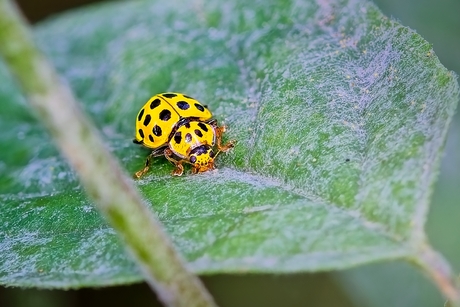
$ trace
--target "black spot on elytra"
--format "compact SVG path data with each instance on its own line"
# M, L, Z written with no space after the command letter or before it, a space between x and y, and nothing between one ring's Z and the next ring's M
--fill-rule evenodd
M199 122L198 125L200 128L206 132L208 131L208 130L207 126L203 123Z
M144 109L142 109L138 115L138 121L142 121L141 120L144 114Z
M196 156L191 156L190 161L191 163L195 163L196 161Z
M178 96L177 95L173 93L166 93L162 95L164 96L162 97L171 98Z
M142 139L144 139L144 133L142 129L139 129L138 131Z
M153 109L157 107L161 104L161 100L157 98L158 99L155 99L152 101L150 105L150 109Z
M152 131L155 136L160 137L162 135L162 131L161 127L160 127L157 125L155 125L152 130Z
M212 159L215 155L215 153L211 150L209 154L209 155Z
M204 145L200 145L202 146L197 147L190 152L190 155L196 155L194 154L198 155L198 156L203 154L207 152L208 146Z
M168 121L171 117L171 112L169 110L165 109L161 111L159 115L159 118L164 121Z
M202 132L198 129L195 129L194 132L198 137L202 137L203 136Z
M195 99L189 96L185 95L182 96L189 99L191 99L195 100Z
M180 143L182 139L181 132L176 132L174 136L174 139L177 144L178 144Z
M151 119L151 115L149 114L148 113L145 117L144 122L143 121L144 126L146 126L150 123Z
M187 142L191 142L192 138L192 135L189 133L187 133L185 137L185 141Z
M196 103L194 104L197 109L202 112L204 111L204 107L200 104Z
M149 134L149 138L150 142L154 143L152 142L154 142L154 137L153 139L152 135Z
M183 125L187 128L190 128L190 124L191 123L187 122Z
M183 101L178 101L176 104L178 108L182 110L186 110L190 108L190 106L187 102Z

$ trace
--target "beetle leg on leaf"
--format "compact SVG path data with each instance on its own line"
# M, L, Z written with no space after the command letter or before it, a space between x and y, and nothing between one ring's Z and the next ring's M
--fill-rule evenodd
M150 167L151 159L155 157L162 156L163 154L163 149L165 148L160 148L152 151L147 157L144 168L141 170L134 173L133 178L138 179L139 179L147 173Z
M222 136L223 134L226 130L226 126L222 126L220 127L216 127L215 130L216 131L217 147L219 152L226 152L235 146L235 140L230 140L227 144L223 145L222 144Z
M188 163L188 161L186 160L180 159L182 160L177 160L173 158L173 152L168 148L164 150L164 154L166 158L167 159L176 166L172 173L173 176L181 176L183 173L184 168L182 164L183 163Z
M150 166L150 161L154 156L154 152L150 153L146 160L145 165L143 169L136 172L135 173L133 177L136 179L138 179L142 177L149 170Z

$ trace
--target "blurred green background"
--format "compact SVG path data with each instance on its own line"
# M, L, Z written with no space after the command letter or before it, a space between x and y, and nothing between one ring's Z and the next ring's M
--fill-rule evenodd
M384 306L401 307L414 306L421 307L444 306L444 301L436 288L417 269L406 263L400 262L373 264L340 272L331 273L284 275L249 275L233 276L229 275L205 276L203 280L221 307L232 306L244 307L249 306L298 306L377 307ZM415 30L431 43L438 57L447 68L460 74L460 0L379 0L374 1L386 15ZM455 272L460 272L460 238L459 234L460 216L460 118L458 111L450 128L445 154L442 161L440 176L436 186L426 228L432 245L443 254L452 265ZM67 306L71 307L88 306L160 306L154 295L144 283L130 286L62 291L58 290L47 290L0 288L0 307L42 307ZM44 0L40 1L22 0L17 2L30 22L35 23L50 15L96 1L92 0Z

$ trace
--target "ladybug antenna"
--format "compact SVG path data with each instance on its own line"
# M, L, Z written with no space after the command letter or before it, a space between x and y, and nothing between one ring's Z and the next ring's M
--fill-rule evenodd
M215 160L216 158L222 151L218 149L216 153L211 157Z

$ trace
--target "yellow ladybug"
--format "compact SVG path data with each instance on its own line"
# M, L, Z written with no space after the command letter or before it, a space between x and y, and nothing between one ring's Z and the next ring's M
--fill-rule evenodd
M222 145L222 136L225 131L225 126L218 127L216 119L212 119L212 114L207 107L191 97L178 93L160 93L149 99L139 112L136 119L136 135L133 143L141 144L153 150L147 158L144 168L134 174L134 178L141 178L149 169L150 160L154 157L163 156L175 165L172 175L179 176L183 174L183 163L192 164L192 173L199 173L215 169L214 161L219 152L225 152L234 147L234 141L230 141L226 145Z

